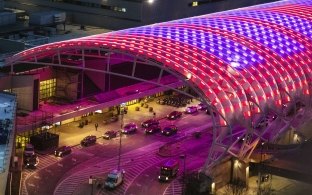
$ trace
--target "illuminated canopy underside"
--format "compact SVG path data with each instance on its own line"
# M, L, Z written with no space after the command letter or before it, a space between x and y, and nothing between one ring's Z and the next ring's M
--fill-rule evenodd
M218 13L200 16L108 33L44 45L21 52L10 59L10 63L32 60L34 55L44 57L56 52L57 48L68 49L80 47L96 47L112 49L160 62L166 67L187 77L192 76L189 80L202 91L207 101L223 116L219 122L223 126L234 118L249 118L252 113L259 113L263 107L280 108L292 98L306 99L310 96L312 76L311 70L312 34L312 0L289 0ZM250 99L259 106L250 106Z

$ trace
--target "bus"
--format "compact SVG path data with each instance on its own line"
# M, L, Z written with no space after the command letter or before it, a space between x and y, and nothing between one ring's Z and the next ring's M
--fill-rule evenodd
M159 181L164 182L168 181L173 178L176 177L179 171L179 161L174 159L171 159L167 161L160 167L160 175L158 177Z

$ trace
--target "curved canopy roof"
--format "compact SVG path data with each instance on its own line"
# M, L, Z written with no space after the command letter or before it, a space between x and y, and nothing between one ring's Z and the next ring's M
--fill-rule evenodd
M312 0L288 0L240 9L195 17L108 33L44 45L21 52L12 57L9 63L16 63L23 60L32 60L34 55L38 58L50 55L60 48L65 49L84 47L108 48L136 55L159 62L170 69L178 72L199 88L201 89L205 97L226 120L220 122L224 124L230 119L243 116L247 118L254 112L260 112L260 108L268 106L275 108L281 108L284 103L295 97L306 98L311 94L312 64ZM250 106L250 99L259 106Z

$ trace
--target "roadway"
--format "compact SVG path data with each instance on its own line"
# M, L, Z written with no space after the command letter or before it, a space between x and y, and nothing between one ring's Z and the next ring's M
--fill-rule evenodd
M121 121L107 125L100 125L97 132L93 125L83 129L78 128L76 122L58 128L61 138L61 143L67 143L71 142L73 146L73 153L63 158L57 158L50 154L44 155L39 155L40 162L36 170L25 169L23 172L22 189L22 194L63 194L83 194L90 193L91 187L87 184L88 179L91 175L98 178L104 178L109 171L117 167L118 155L119 138L115 138L111 140L105 140L99 137L105 131L109 129L118 129ZM168 158L157 155L158 148L165 143L182 137L187 133L201 126L207 125L207 121L210 121L210 116L201 111L193 115L189 115L183 114L183 117L175 121L169 121L162 117L177 108L153 104L153 106L157 113L158 118L162 127L171 124L176 124L179 128L178 134L171 137L166 137L160 134L150 135L145 135L141 129L135 134L122 136L122 148L121 165L126 171L125 182L115 190L111 191L101 190L95 187L94 191L100 194L146 194L147 191L159 194L164 194L174 186L169 183L162 184L158 183L157 178L159 171L160 164ZM184 152L187 156L187 170L192 170L197 169L202 166L208 154L209 135L199 139L192 138L187 140L180 147L179 153ZM124 118L125 123L130 122L134 122L138 124L152 116L147 112L136 112L130 106L128 114ZM88 134L94 134L98 136L97 144L89 147L83 148L78 144L83 136ZM102 118L99 114L98 119L94 118L93 124L97 120L101 123ZM175 180L173 184L177 183L181 190L181 184ZM199 154L195 155L194 150Z

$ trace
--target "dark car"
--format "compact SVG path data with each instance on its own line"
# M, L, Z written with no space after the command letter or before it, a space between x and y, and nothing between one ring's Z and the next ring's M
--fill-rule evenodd
M199 103L198 106L198 110L207 110L208 109L207 105L203 103Z
M86 137L81 141L81 145L84 146L88 146L92 145L96 143L96 136L92 135L90 135Z
M55 150L54 155L58 157L62 157L71 153L72 151L70 146L62 146Z
M154 125L159 125L159 121L154 119L149 119L149 120L142 122L141 125L143 127L148 127Z
M173 125L168 125L170 126L167 126L160 132L164 135L169 136L177 133L178 129L177 126Z
M118 133L118 131L110 130L111 131L106 131L103 136L104 139L109 139L107 140L114 138L116 138Z
M185 109L185 113L190 114L196 113L198 111L196 106L190 106Z
M161 131L161 127L158 125L151 125L151 126L144 128L144 132L147 134L153 134L157 132L160 132Z
M182 112L178 111L175 111L171 112L168 116L167 114L167 119L172 120L174 120L181 117L182 116Z
M37 155L35 154L31 154L33 155L25 156L24 157L24 164L26 168L36 168L37 164L38 166L39 160L39 159Z
M126 134L128 134L136 132L137 128L137 125L134 123L128 123L128 125L127 123L121 131L121 133Z
M24 152L24 156L31 156L35 154L34 147L32 144L27 144L25 147Z

